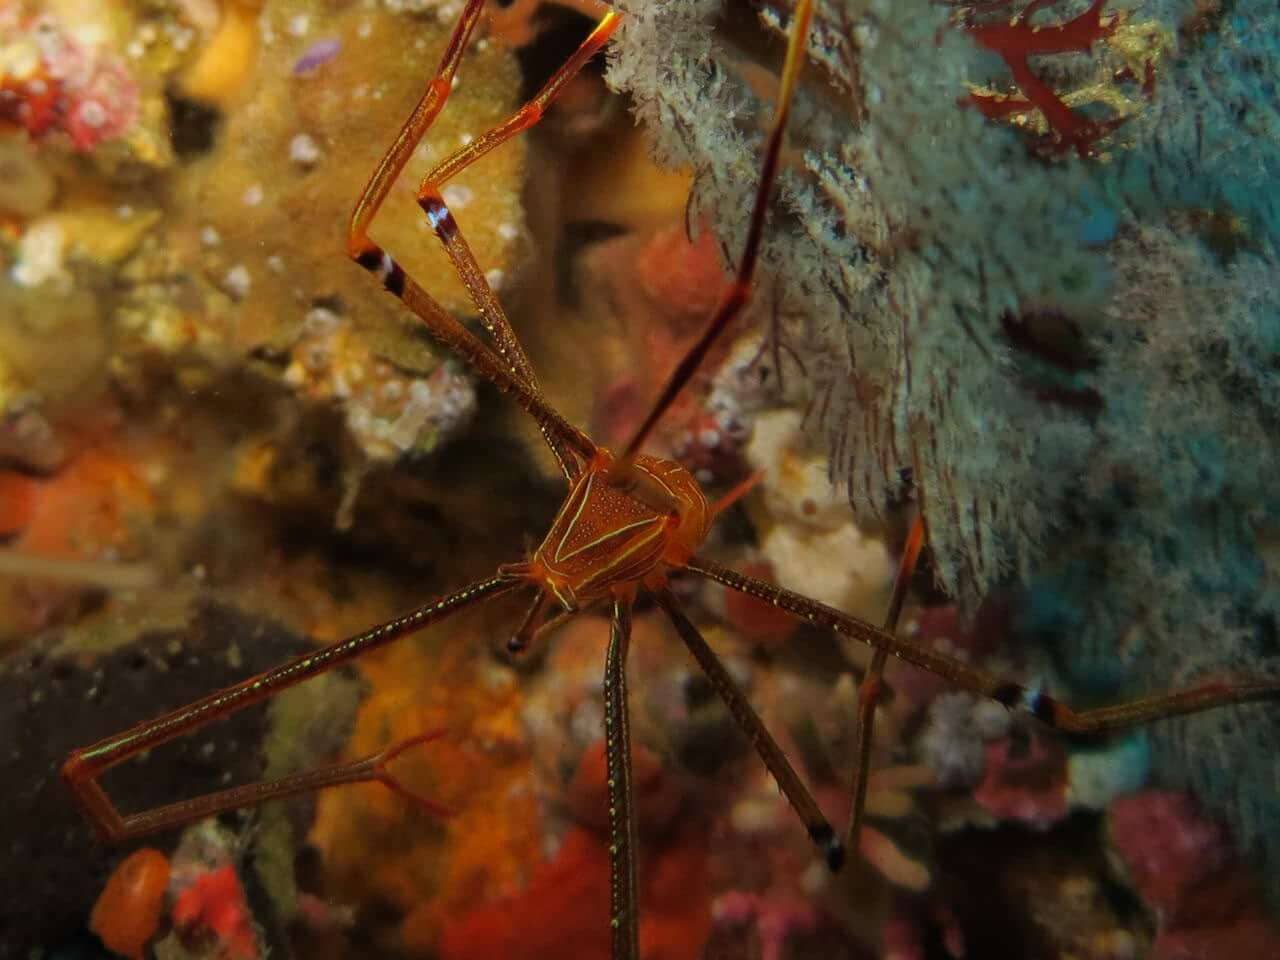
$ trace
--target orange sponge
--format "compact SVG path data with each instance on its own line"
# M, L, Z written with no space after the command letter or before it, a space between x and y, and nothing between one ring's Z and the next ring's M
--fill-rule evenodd
M159 924L170 872L170 865L164 854L152 848L144 848L136 851L119 864L108 880L91 913L90 928L112 952L136 960L142 960L144 946L154 936Z

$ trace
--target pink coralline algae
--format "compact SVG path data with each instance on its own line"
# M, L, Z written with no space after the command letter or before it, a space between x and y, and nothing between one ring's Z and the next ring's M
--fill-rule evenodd
M786 949L788 941L794 936L811 934L819 928L822 917L812 906L800 899L773 898L740 891L730 891L717 898L712 909L714 922L719 926L734 927L754 925L759 942L761 960L782 960L787 954Z
M1147 790L1115 799L1109 808L1110 839L1138 894L1157 917L1158 933L1150 955L1155 960L1213 960L1220 957L1246 956L1253 960L1277 960L1280 956L1280 930L1267 915L1252 877L1237 856L1226 828L1204 816L1191 796L1173 791Z
M121 61L102 48L80 44L52 16L25 16L17 9L0 10L0 130L7 126L23 129L34 139L43 141L62 134L76 151L89 152L102 143L123 137L139 117L139 92L137 83Z
M1040 828L1045 828L1065 818L1068 811L1067 792L1068 772L1066 751L1061 742L1036 731L1007 736L985 745L984 777L973 793L974 801L1000 820L1015 820Z

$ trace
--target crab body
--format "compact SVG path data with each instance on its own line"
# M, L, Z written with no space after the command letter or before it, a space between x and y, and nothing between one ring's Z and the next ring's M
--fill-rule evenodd
M606 597L633 594L638 586L656 587L665 581L668 570L684 566L708 534L713 514L698 484L689 471L676 462L640 454L629 466L615 470L615 458L602 447L576 480L547 535L530 560L525 575L555 597L567 611Z

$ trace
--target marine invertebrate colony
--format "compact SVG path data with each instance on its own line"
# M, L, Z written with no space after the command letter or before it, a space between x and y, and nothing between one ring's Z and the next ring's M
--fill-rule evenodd
M397 174L444 106L483 0L469 0L428 89L368 183L354 210L348 235L348 254L421 319L433 335L461 355L477 373L511 395L535 418L570 490L544 541L527 560L501 566L497 572L416 610L71 754L63 775L99 832L108 839L131 837L265 799L346 783L376 780L434 810L399 781L390 766L403 753L435 737L425 732L369 757L290 777L237 787L138 813L121 814L98 781L99 775L126 759L461 610L523 587L532 590L533 602L511 645L527 646L557 602L570 615L589 605L609 605L612 612L604 685L610 832L612 950L619 959L638 955L636 859L626 675L632 604L640 591L651 593L759 753L832 869L840 867L845 850L808 790L724 667L666 586L670 575L684 569L770 604L800 619L871 645L876 653L864 684L851 830L856 832L866 783L871 717L885 660L891 654L938 674L956 685L1063 730L1089 734L1230 703L1280 697L1280 682L1264 679L1208 684L1106 708L1076 711L1048 696L893 634L909 573L923 541L924 526L916 522L884 628L869 624L787 589L760 582L697 555L720 505L710 505L692 475L678 464L640 453L643 442L715 342L749 300L786 120L809 35L810 4L801 1L791 30L778 105L750 206L747 239L736 276L704 333L678 366L635 435L617 455L595 444L545 401L530 362L464 239L441 188L450 177L537 120L570 77L603 45L618 23L618 14L607 12L584 43L530 102L506 122L440 162L417 191L419 203L475 302L490 342L486 343L441 308L389 253L371 240L368 231Z
M96 46L83 44L52 16L36 16L23 9L23 4L12 4L0 11L0 130L10 125L24 129L34 139L64 134L76 151L89 152L102 142L120 137L137 120L139 112L139 87L124 64Z
M873 519L896 497L908 469L926 516L938 580L970 612L992 587L1019 587L1024 645L1052 684L1095 699L1138 694L1222 669L1275 673L1277 591L1273 542L1280 500L1269 478L1280 463L1278 229L1277 13L1274 4L1001 0L992 3L837 0L818 6L810 50L825 72L797 94L798 126L762 257L781 304L783 342L802 356L814 382L810 428L830 451L831 471L861 520ZM691 222L707 224L731 251L746 233L744 190L769 98L752 85L752 47L720 27L738 8L713 0L630 5L608 78L634 98L660 160L695 170ZM1279 876L1273 761L1280 739L1275 713L1251 709L1163 725L1152 733L1154 774L1204 797L1272 876ZM764 3L764 29L781 28L789 4Z

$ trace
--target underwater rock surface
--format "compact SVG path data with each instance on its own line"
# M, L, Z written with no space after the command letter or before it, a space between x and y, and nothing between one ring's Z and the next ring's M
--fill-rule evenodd
M102 637L51 634L0 662L0 777L5 785L6 815L0 823L0 850L5 858L3 907L0 911L0 958L24 958L37 947L53 947L68 940L89 921L86 904L92 904L115 863L127 852L99 844L57 773L63 759L73 749L189 701L307 649L303 639L271 623L214 603L198 607L182 627L145 631L134 637L120 636L105 648ZM260 777L267 761L262 748L268 732L268 707L262 704L112 772L105 779L119 809L132 812ZM162 845L176 835L172 832L146 841Z

